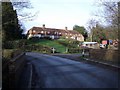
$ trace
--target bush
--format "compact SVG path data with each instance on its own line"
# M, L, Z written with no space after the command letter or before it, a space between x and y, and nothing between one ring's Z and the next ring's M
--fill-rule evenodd
M13 58L22 53L22 51L14 49L5 49L1 52L3 52L2 59L2 63L3 67Z
M24 47L20 48L25 51L35 51L43 53L51 53L51 48L46 46L40 45L32 44L30 45L25 45Z
M7 49L13 49L14 47L13 41L4 41L2 44L2 48Z
M12 41L5 41L1 44L4 44L2 45L3 47L1 48L6 49L19 49L25 46L26 45L28 45L30 41L29 41L25 39L20 39L22 40Z
M78 48L69 48L68 51L68 53L81 53L82 51L82 49Z
M76 40L68 39L59 39L58 42L59 43L65 46L70 48L74 48L78 47L78 46L81 42Z
M4 49L3 52L3 59L11 59L16 56L22 53L22 51L21 50L13 49Z
M59 39L58 42L59 44L63 44L62 45L67 47L69 44L69 43L67 40L63 39Z
M4 58L8 59L11 59L13 54L15 50L11 49L7 49L3 50L3 58L6 59Z

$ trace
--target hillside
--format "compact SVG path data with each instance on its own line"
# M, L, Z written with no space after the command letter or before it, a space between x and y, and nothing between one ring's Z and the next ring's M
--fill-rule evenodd
M60 44L58 40L53 40L41 39L41 40L36 41L32 41L28 42L31 44L40 45L47 46L53 48L57 49L56 50L56 52L63 53L65 53L66 49L66 46L62 44Z

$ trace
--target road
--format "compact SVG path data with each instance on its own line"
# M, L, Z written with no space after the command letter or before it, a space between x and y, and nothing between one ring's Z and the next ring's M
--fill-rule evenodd
M17 87L24 88L28 88L28 89L32 88L36 88L36 90L39 88L118 88L118 82L120 79L118 76L118 72L116 71L111 70L107 68L105 68L91 64L83 63L84 62L79 62L68 59L63 58L55 56L52 56L44 54L41 54L29 52L27 54L26 52L26 57L27 63L24 69L20 79L19 86Z

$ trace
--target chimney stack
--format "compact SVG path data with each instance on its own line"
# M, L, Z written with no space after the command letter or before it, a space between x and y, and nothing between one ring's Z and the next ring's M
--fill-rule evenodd
M45 24L43 24L43 29L45 29Z
M66 26L65 29L66 30L68 30Z

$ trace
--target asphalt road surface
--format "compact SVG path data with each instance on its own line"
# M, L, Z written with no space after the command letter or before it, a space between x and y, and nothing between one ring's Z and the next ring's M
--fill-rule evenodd
M22 88L29 88L27 89L33 88L37 90L39 89L37 88L117 88L120 86L119 83L120 78L117 76L119 76L117 71L115 71L91 64L83 63L84 62L79 62L68 59L63 58L55 56L50 56L50 55L34 53L28 52L27 54L26 52L26 57L27 63L24 69L20 79L19 87Z

